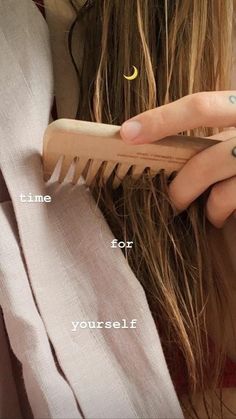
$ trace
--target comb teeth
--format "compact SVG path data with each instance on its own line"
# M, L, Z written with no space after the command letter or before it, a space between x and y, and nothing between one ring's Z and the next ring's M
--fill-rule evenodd
M59 182L68 181L70 175L66 176L69 170L74 170L72 183L76 184L81 176L83 176L87 185L92 185L94 179L99 174L99 183L106 183L114 172L114 177L112 181L113 188L117 188L129 172L134 179L138 179L147 167L151 176L155 176L161 169L165 170L166 176L181 169L188 160L199 152L213 145L219 143L219 140L178 135L167 137L150 144L133 145L125 144L121 139L119 131L121 127L112 125L68 119L59 119L51 123L47 128L44 135L43 152L43 158L44 176L45 180L49 180L61 156L63 157L59 178ZM71 166L73 162L74 167Z
M97 173L101 166L103 162L102 160L91 160L89 165L88 172L87 172L85 181L87 186L90 186L95 178Z
M101 174L100 181L100 186L102 183L106 183L113 172L117 164L117 162L113 162L107 161L108 162L104 162L104 165L103 170Z
M57 157L54 161L54 167L51 167L51 171L53 172L58 163L61 158L62 160L60 166L58 177L58 182L61 183L67 178L69 172L72 170L72 178L71 183L75 185L79 180L82 175L85 180L85 184L90 187L98 173L100 168L102 168L99 180L100 185L107 182L111 175L114 173L114 177L112 187L114 189L118 188L130 169L132 178L137 179L141 176L145 169L145 167L133 165L122 163L105 161L101 160L94 160L86 158L80 157L82 158L77 157L75 158L63 156ZM49 174L46 179L45 175L45 180L49 180L50 176ZM157 173L153 171L152 175L153 176Z
M44 180L47 181L51 178L51 176L53 173L61 157L60 155L51 153L50 158L51 159L45 159L44 162Z
M131 167L131 165L126 163L119 163L115 172L115 175L112 186L114 189L118 188L124 178L128 172Z
M76 160L75 169L73 178L72 183L73 184L75 185L78 181L83 172L87 165L89 160L85 157L77 157Z
M146 167L141 166L137 165L136 165L132 167L132 169L131 173L132 177L136 180L140 178L144 171Z
M60 172L59 179L59 183L62 183L66 176L74 159L74 158L66 156L64 156L63 159Z
M81 176L84 176L86 186L91 186L100 169L102 169L100 175L98 182L100 186L107 182L110 177L114 174L112 186L113 189L117 189L131 168L130 174L132 178L136 180L139 179L145 170L149 166L133 165L125 163L120 163L117 161L113 161L93 160L86 157L71 157L55 155L53 159L50 159L50 164L44 165L44 180L48 181L51 177L59 163L59 160L61 160L58 170L56 179L60 184L66 179L69 171L73 170L71 183L76 186ZM155 170L149 168L150 176L154 177L161 169L161 166Z

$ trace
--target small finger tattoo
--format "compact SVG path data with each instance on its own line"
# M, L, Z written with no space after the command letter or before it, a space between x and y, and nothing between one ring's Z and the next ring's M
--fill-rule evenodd
M230 94L229 99L232 104L235 104L236 102L236 96L235 95L231 95Z

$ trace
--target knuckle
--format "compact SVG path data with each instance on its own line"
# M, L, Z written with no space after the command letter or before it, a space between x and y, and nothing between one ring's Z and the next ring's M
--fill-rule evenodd
M225 207L228 201L228 194L223 182L216 184L212 187L209 197L209 199L210 201L213 206L218 208Z

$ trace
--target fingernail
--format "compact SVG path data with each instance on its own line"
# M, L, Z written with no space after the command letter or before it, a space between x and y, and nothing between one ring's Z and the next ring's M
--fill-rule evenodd
M126 121L122 126L122 135L125 141L126 140L128 142L132 142L141 132L141 130L142 126L140 122L136 121Z

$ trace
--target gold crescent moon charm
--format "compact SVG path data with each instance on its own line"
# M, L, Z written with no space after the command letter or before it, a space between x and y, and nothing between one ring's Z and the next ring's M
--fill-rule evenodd
M123 74L124 78L128 80L135 80L133 79L137 78L138 74L138 70L133 64L132 68L133 66L134 71L132 75L128 76L127 76Z

